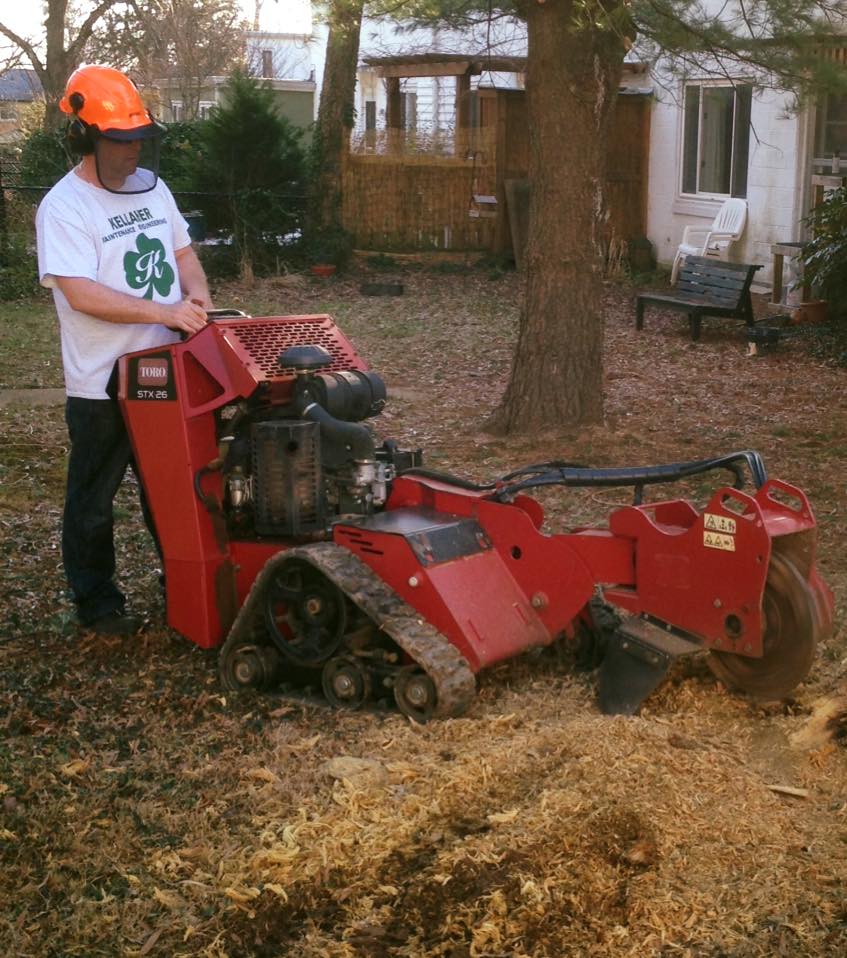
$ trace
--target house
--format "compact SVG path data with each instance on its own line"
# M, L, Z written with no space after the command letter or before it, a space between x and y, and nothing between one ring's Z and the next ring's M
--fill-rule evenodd
M315 105L317 101L315 79L308 77L302 80L253 73L254 76L260 76L274 93L278 111L296 126L307 131L314 121ZM165 122L178 122L187 119L187 112L178 78L160 78L154 82L160 105L159 110L161 119ZM224 101L224 89L229 77L219 76L204 77L198 89L194 94L197 98L197 119L207 119L212 109Z
M823 96L816 105L796 112L792 93L775 89L741 68L672 76L656 68L649 74L638 63L637 47L628 58L618 104L633 115L620 125L611 149L609 201L613 216L631 225L638 221L639 189L615 188L616 170L645 192L641 231L652 243L660 263L671 265L686 225L709 225L727 196L744 197L748 207L747 229L729 253L732 260L762 264L755 288L769 289L773 277L774 246L805 239L803 220L824 191L847 182L847 96ZM357 93L357 120L352 143L353 154L384 152L394 129L400 127L405 150L449 154L458 121L457 98L463 96L456 79L458 62L525 56L525 33L520 22L501 20L462 32L399 28L387 20L363 23ZM472 68L465 88L472 127L480 122L477 110L492 91L523 88L521 70L506 74ZM645 169L628 168L632 143L647 142ZM844 44L822 53L847 68L847 37ZM644 116L640 135L637 116L624 96L640 99ZM431 207L413 192L422 214ZM458 239L455 228L439 245ZM792 280L790 267L785 274L786 285Z
M404 29L388 20L367 20L363 23L356 100L356 121L343 191L343 220L358 246L387 249L487 250L498 255L514 250L519 256L526 230L528 190L529 136L525 99L526 41L524 24L504 18L460 31L429 28ZM649 83L645 80L645 64L627 61L619 95L618 134L610 156L609 194L612 213L607 239L620 243L644 234L645 229Z
M407 28L387 18L366 18L362 22L357 80L354 144L377 139L373 131L387 128L389 89L399 107L402 127L409 133L437 143L439 138L452 135L456 121L457 77L464 73L458 66L474 61L467 83L458 94L469 94L468 106L474 114L477 88L502 89L523 89L523 60L515 67L516 59L526 56L525 32L518 20L496 20L488 31L479 25L471 25L461 31L434 27Z
M11 142L20 138L20 113L36 100L43 98L42 85L34 69L17 68L8 70L0 76L0 144Z
M322 74L325 34L312 34L310 19L300 14L292 22L290 8L262 3L258 28L244 32L244 60L249 74L262 80L273 91L279 112L294 125L308 133L317 115L318 87L316 76ZM183 85L179 78L163 78L156 81L162 119L168 122L185 120L189 114L181 89ZM199 119L208 118L210 110L222 102L227 77L212 76L204 78L197 92L192 91L197 103L196 114Z
M763 264L757 275L756 289L771 288L775 245L801 241L805 236L803 221L823 190L846 182L832 170L840 165L839 153L847 158L847 97L822 97L817 105L795 112L792 94L755 83L751 72L737 67L721 76L693 71L684 77L657 76L659 91L652 104L647 230L661 264L672 262L686 224L708 227L727 196L745 198L748 209L747 227L741 239L733 245L729 255L735 261ZM844 64L847 60L847 40L843 48L824 53ZM788 270L784 276L786 287L792 278Z

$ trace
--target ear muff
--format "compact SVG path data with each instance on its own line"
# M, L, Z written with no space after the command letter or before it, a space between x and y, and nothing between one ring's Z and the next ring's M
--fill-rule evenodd
M69 149L74 153L80 155L88 155L94 153L95 147L95 134L91 127L77 117L76 117L69 122L66 133L66 137Z
M94 138L89 127L79 116L79 112L84 108L85 98L80 92L72 92L68 98L68 102L74 114L73 118L69 123L66 135L69 148L74 154L87 155L93 153L95 148Z

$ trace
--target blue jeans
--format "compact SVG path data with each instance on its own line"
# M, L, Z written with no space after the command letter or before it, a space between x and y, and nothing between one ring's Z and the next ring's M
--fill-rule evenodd
M68 397L66 404L66 420L71 444L62 532L62 552L65 571L76 605L80 624L88 625L105 615L124 611L125 597L114 582L115 558L113 535L113 501L129 464L137 474L125 425L117 401ZM143 490L139 482L141 506L145 521L158 547L158 542Z

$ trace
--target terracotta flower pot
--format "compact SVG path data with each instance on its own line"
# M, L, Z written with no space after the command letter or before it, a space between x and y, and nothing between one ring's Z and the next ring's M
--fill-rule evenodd
M310 271L315 275L325 277L333 275L336 271L336 267L334 264L321 263L315 264L310 267Z
M826 300L813 300L800 303L798 307L793 311L791 319L792 324L803 324L823 322L826 318L827 304Z

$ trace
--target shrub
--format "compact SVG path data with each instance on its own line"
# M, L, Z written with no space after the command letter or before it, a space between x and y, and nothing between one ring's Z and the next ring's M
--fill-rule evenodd
M847 188L842 187L827 195L823 202L812 211L806 220L812 237L804 246L800 254L804 277L828 303L828 312L832 317L843 318L847 313Z
M202 122L173 122L168 124L162 139L159 173L173 193L198 191L198 156L201 152L203 139Z
M274 270L281 249L280 240L298 227L304 162L299 142L302 133L276 112L273 92L236 70L224 88L224 101L201 127L199 152L196 157L195 182L203 190L228 194L222 205L232 222L234 246L244 273ZM221 224L212 218L209 224L212 228Z
M36 256L24 236L10 235L4 239L0 236L0 300L5 301L20 299L36 294L40 289L38 278Z
M339 269L343 269L347 266L352 255L353 249L352 235L341 227L316 231L308 234L301 245L301 251L307 260L312 264L325 263L335 265Z
M66 147L64 130L51 131L37 130L24 141L20 155L20 171L22 185L51 187L68 172L72 165L70 155Z

